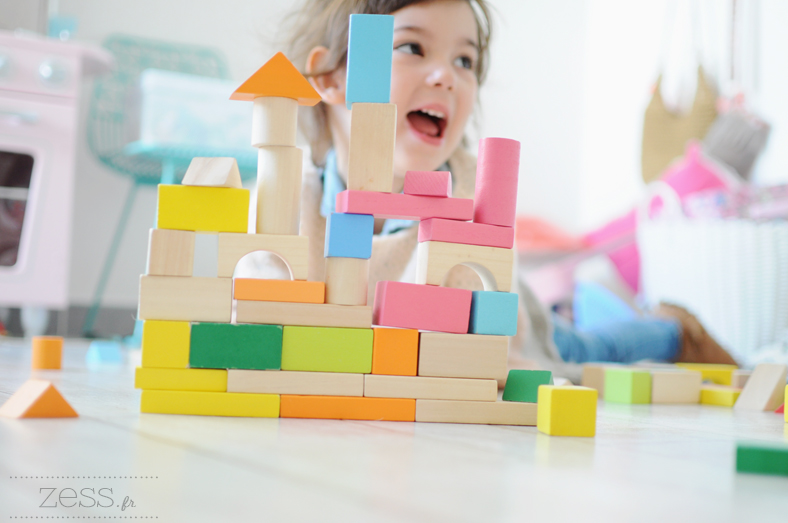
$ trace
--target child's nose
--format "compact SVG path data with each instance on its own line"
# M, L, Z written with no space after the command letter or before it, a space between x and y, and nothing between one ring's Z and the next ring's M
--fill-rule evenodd
M450 65L442 64L434 64L427 78L428 85L435 87L441 87L451 91L454 87L456 79L454 72Z

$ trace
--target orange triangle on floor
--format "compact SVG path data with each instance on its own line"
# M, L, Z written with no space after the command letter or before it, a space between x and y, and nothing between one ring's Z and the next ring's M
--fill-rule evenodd
M51 382L43 380L31 379L24 383L0 408L0 416L15 418L45 418L78 417L77 413L64 398Z
M251 101L259 97L280 97L296 99L300 105L313 106L321 101L321 97L307 80L286 57L283 53L279 52L267 62L238 88L231 96L230 100Z

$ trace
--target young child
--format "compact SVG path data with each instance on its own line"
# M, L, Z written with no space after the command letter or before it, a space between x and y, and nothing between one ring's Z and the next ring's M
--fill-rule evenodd
M308 0L293 19L292 37L286 55L305 73L324 101L313 108L300 108L301 127L310 144L311 164L304 174L300 233L310 236L310 280L324 279L323 255L326 217L334 210L336 194L345 189L350 135L350 112L345 105L345 91L348 27L349 15L357 13L394 15L394 35L391 100L398 107L393 192L402 192L406 170L450 170L454 197L474 198L476 161L464 149L464 134L489 64L490 13L485 0ZM578 332L565 322L553 323L524 282L512 290L520 295L518 331L510 351L512 365L521 366L524 358L576 381L580 373L577 364L586 361L631 361L650 359L735 363L692 316L679 307L664 306L659 313L666 318L647 318L610 325L598 332ZM416 223L404 220L377 220L369 278L369 304L378 280L415 281ZM481 281L471 269L459 265L449 273L446 285L481 291Z

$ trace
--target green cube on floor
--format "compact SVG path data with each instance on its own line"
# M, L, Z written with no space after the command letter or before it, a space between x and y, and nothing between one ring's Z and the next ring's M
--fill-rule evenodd
M607 368L605 371L605 401L613 403L632 404L650 404L652 385L650 372L640 370L621 368Z
M255 325L245 324L239 325L220 323L196 323L191 326L191 336L189 362L192 368L247 369L265 370L270 369L281 369L283 327L278 325Z
M370 373L372 365L373 339L373 329L284 326L282 353L282 370L299 371L362 373Z
M503 395L503 401L511 401L537 403L538 397L538 389L540 385L553 385L552 371L538 370L520 370L514 369L509 371Z
M788 476L788 445L778 444L770 444L757 442L737 443L736 458L736 468L737 472L745 472L763 474Z

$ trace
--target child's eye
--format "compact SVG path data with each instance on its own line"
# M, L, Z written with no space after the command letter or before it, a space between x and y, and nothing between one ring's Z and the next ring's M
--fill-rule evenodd
M461 56L455 59L455 65L459 65L457 66L467 69L472 69L473 67L473 61L470 57L466 56Z
M405 43L396 47L395 50L401 51L410 54L418 55L423 57L423 50L420 44L416 43Z

